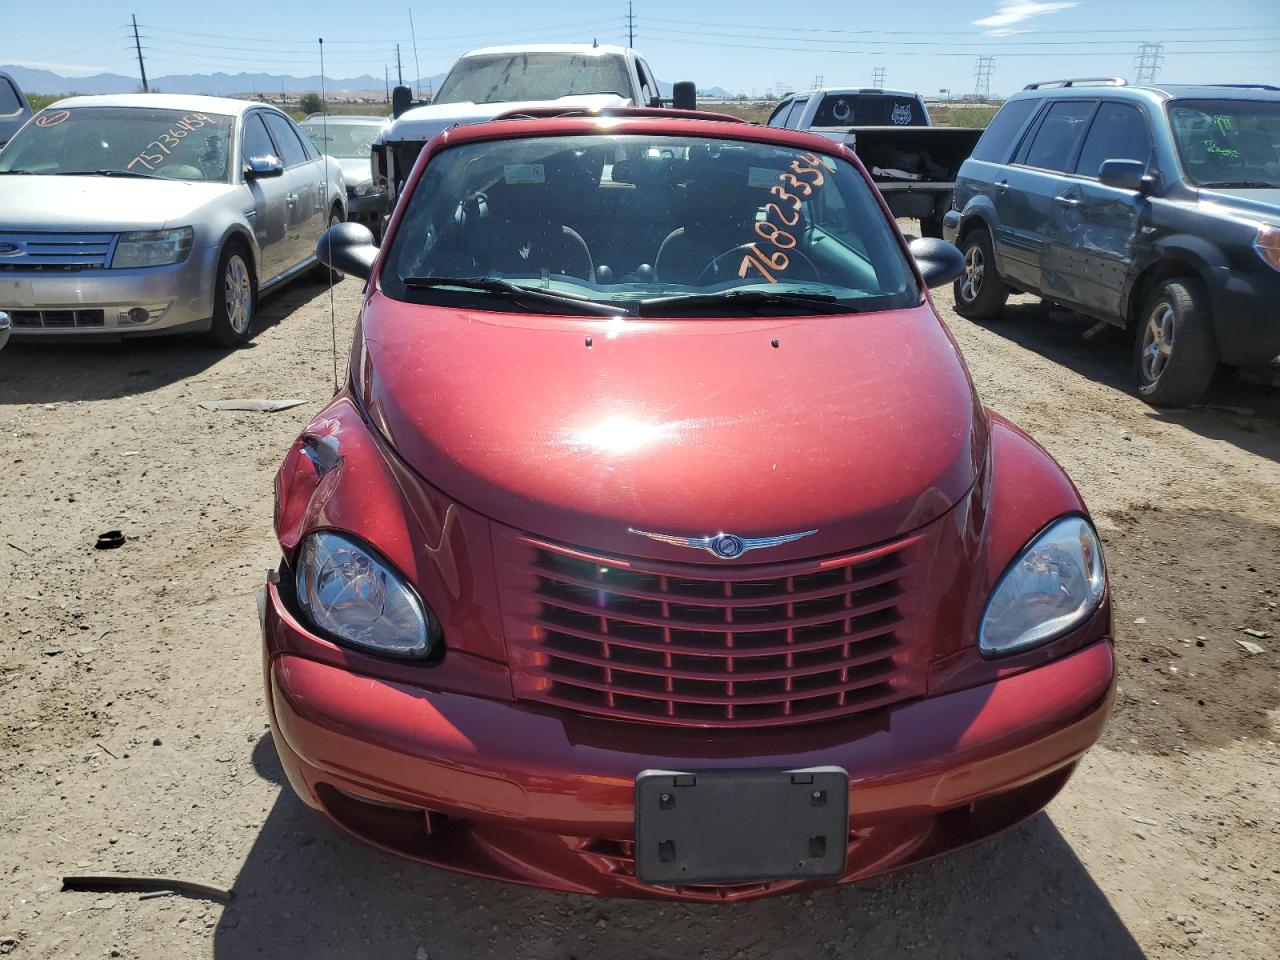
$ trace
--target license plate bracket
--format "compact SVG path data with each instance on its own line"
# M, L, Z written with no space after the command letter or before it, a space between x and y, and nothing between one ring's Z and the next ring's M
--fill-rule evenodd
M663 885L716 884L802 878L838 877L845 868L848 831L848 774L838 766L799 769L686 771L647 770L637 775L635 788L636 874L642 882Z

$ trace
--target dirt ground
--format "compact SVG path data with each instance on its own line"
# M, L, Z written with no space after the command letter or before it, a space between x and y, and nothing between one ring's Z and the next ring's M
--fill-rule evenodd
M1083 340L1087 323L1021 297L1002 320L982 328L953 317L949 289L937 296L987 404L1029 430L1067 467L1091 505L1105 539L1116 597L1121 679L1116 712L1103 742L1047 812L979 847L868 885L722 907L609 902L498 885L401 862L335 834L308 813L284 783L265 722L254 591L276 559L270 524L272 474L289 441L332 392L327 291L304 284L263 303L263 328L250 347L227 354L184 340L96 346L13 346L0 353L0 573L5 587L0 626L0 950L16 957L427 958L857 957L1178 958L1274 960L1280 949L1280 389L1223 382L1200 410L1158 413L1128 394L1128 344L1116 333ZM206 880L237 891L227 908L198 899L59 892L64 873L158 873ZM275 415L205 411L198 401L242 397L298 398L304 405ZM360 293L351 280L336 287L340 348L348 341ZM121 550L94 551L96 535L118 527L129 539ZM1241 647L1245 627L1267 634L1255 655Z

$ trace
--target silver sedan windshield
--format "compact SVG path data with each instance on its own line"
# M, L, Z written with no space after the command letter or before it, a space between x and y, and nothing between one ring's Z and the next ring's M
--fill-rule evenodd
M17 134L0 156L0 174L81 175L88 174L155 177L191 181L228 182L230 178L229 147L234 118L224 115L182 110L129 107L88 107L62 108L54 107L42 111Z

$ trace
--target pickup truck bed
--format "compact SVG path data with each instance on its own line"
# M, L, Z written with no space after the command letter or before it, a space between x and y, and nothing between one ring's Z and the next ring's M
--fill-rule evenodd
M922 126L874 126L870 127L812 127L808 131L849 145L865 165L895 216L919 219L925 236L941 236L941 218L948 208L960 165L968 158L982 133L982 129Z

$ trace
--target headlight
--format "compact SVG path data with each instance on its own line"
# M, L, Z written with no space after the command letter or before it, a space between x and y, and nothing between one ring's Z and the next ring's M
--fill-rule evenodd
M352 187L349 187L349 192L355 196L360 197L372 196L382 191L374 179L370 179L361 182Z
M328 530L309 535L301 544L296 566L296 592L303 611L317 627L345 643L380 654L403 658L421 658L431 653L440 633L434 617L400 575L371 550L340 534Z
M1105 564L1097 536L1089 522L1077 515L1056 521L1028 545L1001 576L988 603L979 632L979 650L983 656L994 657L1021 651L1048 642L1082 623L1100 605L1106 586Z
M120 234L111 264L112 268L132 268L167 265L182 262L190 254L193 238L193 229L189 226L170 230L138 231Z
M1258 231L1253 246L1258 255L1273 269L1280 270L1280 228L1269 226L1263 226Z

